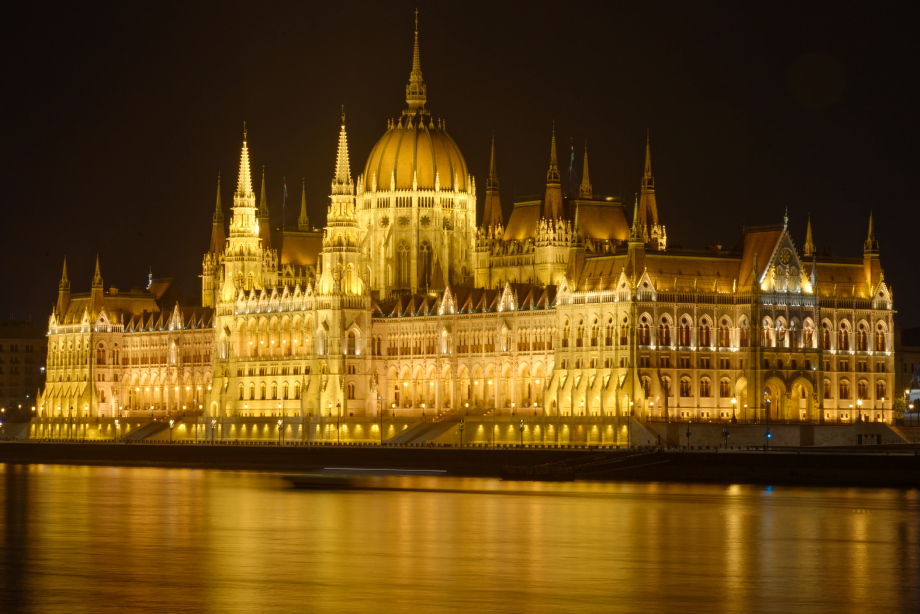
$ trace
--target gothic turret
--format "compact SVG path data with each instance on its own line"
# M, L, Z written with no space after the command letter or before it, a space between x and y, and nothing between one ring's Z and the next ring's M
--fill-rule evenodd
M212 219L212 231L209 249L209 253L214 254L218 254L223 251L226 240L224 226L224 219L221 202L220 185L220 175L218 175L217 192L215 210Z
M59 319L60 320L65 314L70 301L70 282L68 276L67 269L66 256L64 260L62 277L59 286L59 294L57 304L55 310Z
M418 12L416 9L415 22L415 34L412 65L409 82L406 87L406 99L408 106L405 115L428 114L424 107L427 101L426 94L426 86L423 80L420 64L420 57L418 35Z
M90 312L95 315L103 307L103 281L100 270L99 258L97 254L95 266L95 270L91 285Z
M864 243L864 269L867 286L867 293L870 297L881 279L882 273L879 257L879 245L874 233L873 214L870 211L867 240Z
M262 241L262 247L268 250L271 246L270 217L266 194L265 168L263 164L262 171L262 175L261 192L257 217L259 228L259 234Z
M503 219L499 194L499 181L497 175L496 164L494 135L493 135L491 151L490 166L489 175L486 186L486 192L482 223L482 228L497 228L503 226Z
M807 224L806 237L805 242L803 246L803 257L808 258L812 258L815 254L815 247L813 241L812 228L809 214Z
M558 167L556 148L555 130L553 125L551 144L550 164L547 173L545 198L544 202L543 217L549 220L561 219L563 216L563 203L561 185L561 179Z
M666 249L667 237L665 226L658 221L657 204L655 194L655 184L651 169L650 138L647 132L647 141L644 170L641 185L639 204L639 217L643 232L646 233L650 247L662 251Z
M589 167L588 162L587 141L585 144L585 148L582 179L579 188L579 199L591 199L593 195L592 186L589 179Z
M302 181L302 197L300 213L298 219L298 231L310 231L310 222L306 207L305 182L305 178Z

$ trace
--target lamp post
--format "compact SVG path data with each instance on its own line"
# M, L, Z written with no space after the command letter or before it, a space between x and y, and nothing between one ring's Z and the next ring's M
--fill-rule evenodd
M175 420L171 419L169 421L169 427L170 443L172 443L172 437L174 421Z
M119 437L119 420L115 418L114 423L116 428L116 432L114 440L116 443Z
M731 422L736 425L737 421L737 420L735 412L737 401L736 397L732 396L732 417Z
M340 435L340 429L342 410L341 402L337 402L336 406L337 412L337 444L341 444Z
M463 432L465 427L464 423L464 419L461 418L459 426L460 448L464 447L463 446Z
M215 442L216 438L216 429L217 419L212 418L211 423L211 436L212 444Z
M277 422L279 429L279 444L280 446L283 442L284 429L283 428L283 419L279 418Z
M862 423L863 419L861 411L862 405L862 400L860 397L858 400L857 398L858 413L859 421Z
M519 430L520 432L520 447L523 448L523 439L525 427L525 421L522 419L520 422Z
M691 433L690 426L690 422L688 422L688 424L686 434L687 439L688 443L688 450L690 450L690 443Z

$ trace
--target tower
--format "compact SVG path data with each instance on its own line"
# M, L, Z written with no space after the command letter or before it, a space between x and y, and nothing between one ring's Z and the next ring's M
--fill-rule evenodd
M643 175L641 185L638 212L642 231L646 237L646 241L651 249L662 251L666 250L667 238L666 230L663 224L659 224L655 191L655 183L651 168L650 137L647 131L647 142Z
M863 260L866 283L868 288L867 295L871 296L881 279L882 272L879 257L879 245L874 234L873 214L870 212L867 238L864 244L864 255Z
M543 217L548 220L557 220L563 218L563 204L561 186L561 180L557 160L555 130L553 124L553 129L551 142L550 163L547 173L544 202Z
M267 249L271 248L271 239L270 216L266 193L265 168L263 164L262 171L261 193L257 218L259 229L259 233L263 249Z
M62 319L66 312L70 302L70 285L67 270L66 256L64 259L62 277L59 286L59 295L55 311L59 320Z
M585 147L582 179L579 188L579 199L591 199L593 195L592 186L589 179L589 169L588 160L587 141Z
M806 237L805 242L803 246L803 257L808 258L812 258L815 254L815 247L813 241L812 229L811 225L810 216L809 214L807 224Z
M503 226L503 219L499 194L499 181L497 175L495 149L495 141L494 134L492 140L489 176L487 181L482 223L483 228L497 229Z
M304 178L302 181L302 197L300 213L298 219L298 231L310 231L310 222L306 207L305 180Z

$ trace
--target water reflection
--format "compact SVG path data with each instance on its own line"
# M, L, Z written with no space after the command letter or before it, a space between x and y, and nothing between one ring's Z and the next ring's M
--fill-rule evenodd
M777 611L910 612L920 600L920 498L917 491L844 489L764 488L746 486L604 483L534 483L436 477L387 478L388 491L296 491L269 474L170 469L0 465L3 547L0 557L0 611L5 613L162 611L191 612L391 611L396 612L573 612Z

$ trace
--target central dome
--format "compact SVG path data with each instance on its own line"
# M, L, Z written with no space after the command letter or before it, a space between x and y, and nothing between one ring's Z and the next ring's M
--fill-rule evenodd
M374 178L377 191L388 191L393 178L396 190L412 190L414 179L419 190L434 190L437 174L440 189L467 191L468 171L464 158L452 137L443 129L443 125L427 118L424 112L403 116L398 122L394 122L373 148L364 170L364 189L369 192L374 190Z

